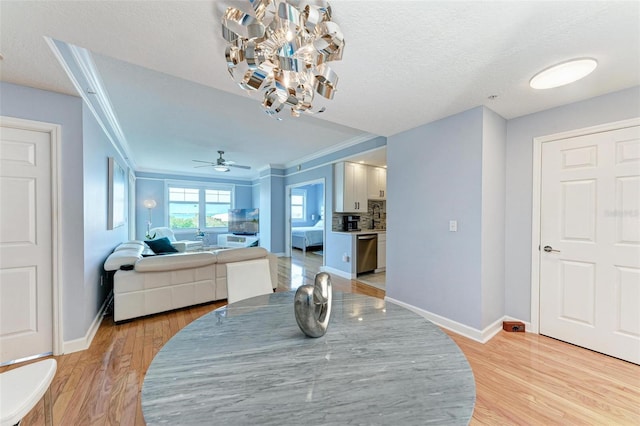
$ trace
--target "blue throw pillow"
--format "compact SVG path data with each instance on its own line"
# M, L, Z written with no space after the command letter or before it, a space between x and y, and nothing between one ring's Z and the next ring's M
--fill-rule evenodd
M151 249L155 254L174 253L179 252L172 245L170 241L167 237L163 237L155 240L144 241Z

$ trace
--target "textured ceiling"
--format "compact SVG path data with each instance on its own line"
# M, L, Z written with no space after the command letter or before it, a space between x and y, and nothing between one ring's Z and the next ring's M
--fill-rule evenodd
M366 134L388 136L482 104L508 119L640 84L640 2L595 2L553 1L535 2L331 1L335 21L339 23L347 40L343 61L331 64L340 77L338 91L327 112L317 117L304 117L295 123L270 121L261 111L256 99L245 96L229 78L223 57L224 43L219 34L219 18L226 5L242 5L246 2L176 1L62 1L30 2L0 1L0 51L5 59L0 62L1 80L69 94L77 94L42 36L91 49L139 168L147 170L193 172L191 158L214 159L219 148L229 152L227 158L259 168L271 164L285 164ZM547 91L533 91L527 82L538 70L573 57L594 56L600 63L594 74L575 84Z

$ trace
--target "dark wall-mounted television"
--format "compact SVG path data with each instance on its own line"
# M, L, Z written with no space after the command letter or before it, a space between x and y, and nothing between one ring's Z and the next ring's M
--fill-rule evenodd
M237 235L256 235L259 231L259 209L230 209L228 213L228 232Z

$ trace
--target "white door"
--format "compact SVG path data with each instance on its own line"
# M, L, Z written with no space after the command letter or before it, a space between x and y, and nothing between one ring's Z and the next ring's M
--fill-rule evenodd
M53 346L52 280L52 214L51 167L51 135L47 132L28 130L2 126L0 130L0 364L10 361L52 352Z
M627 128L550 142L542 143L540 301L540 333L635 363L640 363L640 126Z

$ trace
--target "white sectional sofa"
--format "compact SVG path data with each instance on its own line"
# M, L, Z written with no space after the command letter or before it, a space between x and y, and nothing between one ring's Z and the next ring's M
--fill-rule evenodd
M269 262L270 278L274 291L277 286L277 257L263 248L256 247L170 254L144 257L145 244L141 241L131 241L119 245L104 263L104 270L113 272L114 318L116 322L193 305L227 298L227 263L266 258Z

